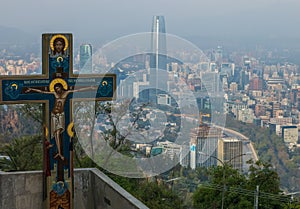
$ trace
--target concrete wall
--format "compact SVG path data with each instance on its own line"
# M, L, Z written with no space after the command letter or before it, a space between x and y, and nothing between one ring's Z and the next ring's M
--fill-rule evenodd
M85 169L81 170L76 170L75 175L75 209L150 209L130 194L117 184L104 174L97 169ZM83 205L76 205L80 203Z
M0 209L17 209L42 208L42 173L37 171L31 172L22 172L4 173L0 173Z
M105 175L97 169L77 169L75 172L75 192L74 209L140 209L146 209L148 208ZM43 209L42 196L42 171L31 171L29 172L8 172L10 173L0 172L0 209Z

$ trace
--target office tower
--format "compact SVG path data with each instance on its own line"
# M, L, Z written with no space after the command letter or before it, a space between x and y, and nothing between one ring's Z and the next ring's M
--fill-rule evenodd
M198 128L191 130L191 136L190 143L191 147L190 154L190 166L193 170L197 167L209 167L217 165L217 152L218 140L221 138L222 134L222 130L218 128L201 124Z
M233 80L231 81L238 83L240 82L240 71L243 69L240 67L235 67L234 72Z
M80 66L79 66L81 71L84 70L82 71L88 72L92 72L92 45L90 44L83 44L81 45L80 46L80 63L79 61Z
M213 62L211 62L209 68L209 69L211 72L215 72L217 69L217 64Z
M241 90L245 90L245 87L248 83L249 85L249 72L248 72L244 69L243 68L240 72L240 78L239 85Z
M222 63L223 55L223 51L222 46L218 46L215 53L215 60L218 64Z
M201 89L206 89L206 91L213 94L217 94L223 92L223 87L220 78L220 74L215 72L200 72L200 76L202 83L201 81L202 86Z
M201 153L198 153L197 166L204 167L209 167L217 165L217 161L216 159L217 155L218 141L221 138L222 134L222 130L218 128L214 127L204 126L206 125L201 126L198 128L197 141L197 150Z
M124 79L120 80L119 86L118 89L118 97L121 98L131 98L135 97L137 99L141 96L142 98L144 93L143 91L148 88L149 84L149 81L147 81L147 74L146 74L143 72L137 72L133 75L135 76L127 76L126 79Z
M293 107L296 107L297 105L297 99L298 89L296 88L292 88L290 92L290 100Z
M166 33L164 16L154 16L153 19L152 24L152 28L151 33L152 31L151 38L151 51L152 53L150 57L150 68L166 70L167 65L167 61L166 54L167 56L166 37Z
M151 44L150 65L150 73L149 80L150 86L153 90L149 92L149 98L150 102L156 102L157 98L156 98L160 90L167 92L168 91L167 86L168 81L167 62L167 57L166 38L165 21L163 16L154 16L152 24Z
M118 89L118 97L121 98L132 98L133 96L133 90L134 92L133 86L135 81L136 81L134 77L127 77L126 79L120 80L119 86Z
M276 116L276 112L280 110L280 106L281 106L280 102L274 101L272 101L271 104L272 109L271 116L273 118L277 117Z
M150 68L156 68L166 70L166 63L167 65L166 58L167 51L166 42L166 33L164 16L154 16L153 18L151 34L151 49L152 55L150 58Z
M221 76L223 73L223 75L227 75L228 79L229 77L231 81L232 80L235 72L234 73L235 65L234 63L222 63L221 65L220 72Z
M243 65L247 68L245 69L250 69L251 67L251 61L249 57L248 56L244 56L243 59Z
M249 82L249 90L253 90L257 91L261 90L259 91L263 90L263 81L262 79L258 77L256 77L252 78Z
M243 155L243 145L242 141L236 138L233 138L229 137L227 138L223 138L218 141L218 159L224 163L228 163L230 165L235 169L237 169L241 171L243 166L242 153ZM222 165L219 161L218 164L219 165L223 166Z
M230 82L230 87L229 88L231 93L236 93L238 90L238 84L236 82L232 82L231 84Z

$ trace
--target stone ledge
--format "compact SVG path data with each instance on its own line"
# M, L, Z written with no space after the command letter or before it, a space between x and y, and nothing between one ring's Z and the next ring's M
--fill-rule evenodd
M130 194L107 176L96 168L89 168L85 169L75 169L75 192L74 209L88 209L92 208L111 209L149 209L145 205ZM0 172L0 208L19 209L30 209L34 208L41 209L43 208L42 197L42 171L30 171L26 172Z

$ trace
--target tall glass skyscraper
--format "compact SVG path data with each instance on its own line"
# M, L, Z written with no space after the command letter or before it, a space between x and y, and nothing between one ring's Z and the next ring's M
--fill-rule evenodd
M151 49L152 55L150 59L150 68L157 68L161 69L166 70L166 63L167 65L166 56L167 52L166 41L166 33L164 16L154 16L153 19L152 24L152 28L151 33L152 31L151 40Z
M151 44L150 65L150 70L149 83L152 89L149 93L149 98L152 102L156 102L158 94L162 93L162 91L166 92L168 91L167 87L168 82L167 63L167 56L166 37L165 20L163 16L154 16L152 24Z
M81 45L80 46L80 63L79 61L80 66L80 70L84 70L86 72L92 72L92 45L90 44L83 44Z

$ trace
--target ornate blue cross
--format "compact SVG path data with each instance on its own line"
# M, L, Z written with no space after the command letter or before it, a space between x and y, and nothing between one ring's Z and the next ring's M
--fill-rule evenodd
M74 188L73 181L73 144L74 132L72 118L72 96L75 91L77 100L90 100L105 101L115 99L116 79L116 75L112 74L107 75L91 74L73 74L72 63L73 54L72 47L72 34L43 34L42 39L42 75L28 75L0 76L0 104L42 103L44 108L44 140L44 155L43 160L44 196L45 208L56 209L60 208L67 209L73 208L73 192Z

